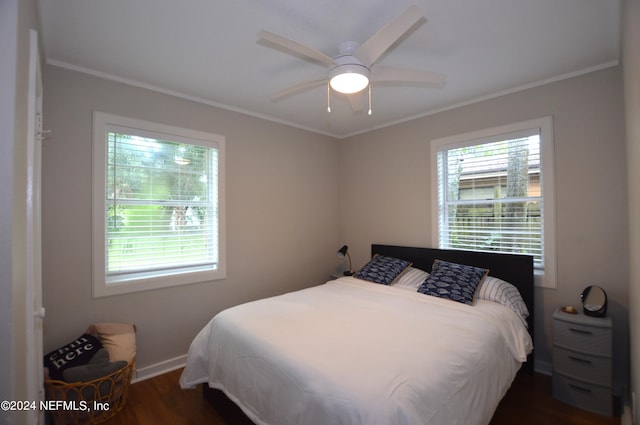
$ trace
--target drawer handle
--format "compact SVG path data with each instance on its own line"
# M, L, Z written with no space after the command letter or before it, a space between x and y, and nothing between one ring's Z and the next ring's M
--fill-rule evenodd
M584 329L569 328L570 331L576 333L584 334L589 335L593 334L592 333L591 331L583 330Z
M568 384L572 389L585 393L592 393L592 391L590 388L586 388L581 386L570 383Z
M577 357L570 355L569 354L568 358L573 361L580 363L592 365L592 361L590 360Z

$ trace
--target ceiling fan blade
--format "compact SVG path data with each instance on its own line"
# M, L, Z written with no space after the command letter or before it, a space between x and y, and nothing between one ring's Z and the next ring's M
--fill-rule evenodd
M419 21L424 18L422 10L417 5L412 5L406 10L389 23L356 49L355 54L363 63L369 67L375 63L390 47Z
M304 45L281 35L268 31L263 30L258 32L258 37L262 40L270 42L290 51L314 60L326 65L330 65L334 64L334 60L330 57L316 49Z
M319 80L312 80L300 83L289 87L284 89L277 92L271 96L271 101L276 102L293 95L322 85L327 84L327 79L321 79Z
M348 101L353 113L357 113L363 111L364 107L363 92L357 92L359 93L355 93L346 95L346 97Z
M404 82L425 84L433 87L442 88L446 83L446 76L443 74L403 68L383 66L374 66L371 71L371 78L372 82Z

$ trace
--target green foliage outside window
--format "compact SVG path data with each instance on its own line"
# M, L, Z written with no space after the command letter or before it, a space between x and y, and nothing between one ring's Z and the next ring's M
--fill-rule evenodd
M106 199L107 237L107 273L128 272L138 270L159 269L180 266L199 265L217 262L217 249L212 239L217 233L217 217L216 174L212 172L217 164L217 150L201 146L109 132L107 136L108 150Z

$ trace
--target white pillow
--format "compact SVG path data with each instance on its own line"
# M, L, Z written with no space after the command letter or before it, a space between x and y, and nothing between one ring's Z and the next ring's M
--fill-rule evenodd
M515 286L498 278L490 276L486 276L479 286L476 295L477 298L502 304L509 308L518 314L526 325L526 319L529 315L528 309L519 292Z
M409 267L391 286L401 289L411 290L416 291L429 275L426 271L413 267Z

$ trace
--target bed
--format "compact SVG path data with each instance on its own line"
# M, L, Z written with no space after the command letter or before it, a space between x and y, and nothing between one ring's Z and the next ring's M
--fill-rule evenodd
M344 277L310 288L233 307L217 314L192 341L180 384L184 389L203 384L206 397L219 403L233 402L252 423L263 425L367 424L486 425L519 370L532 371L533 299L533 259L527 256L419 248L376 244L371 247L372 258L401 259L411 263L407 270L430 272L435 260L485 268L493 279L506 281L516 287L530 315L524 316L499 303L477 298L471 305L396 287L372 283L357 277Z

